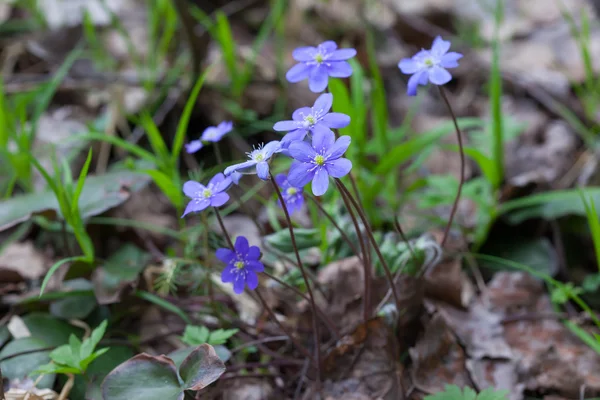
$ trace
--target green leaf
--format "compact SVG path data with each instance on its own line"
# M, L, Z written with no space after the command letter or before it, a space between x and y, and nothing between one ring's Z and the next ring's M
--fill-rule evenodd
M197 346L191 346L178 349L168 354L168 357L172 359L178 369L185 359ZM222 345L215 345L214 347L215 351L221 360L225 363L231 358L232 354L230 350L226 347Z
M152 356L146 353L142 353L121 364L107 375L102 384L102 390L103 400L183 400L183 393L178 376L177 370L172 360L164 356Z
M46 343L47 346L52 346L56 347L65 344L71 334L81 336L84 331L80 328L75 327L47 313L33 312L23 316L23 321L32 335L32 337L39 339Z
M121 170L98 176L93 176L88 178L80 196L79 206L82 218L98 215L109 209L121 204L129 198L131 194L140 190L149 183L151 178L140 172ZM32 193L20 196L15 196L8 200L0 202L0 231L7 229L30 218L32 215L44 213L57 214L60 208L55 195L51 190L38 193Z
M49 309L52 314L56 316L67 320L72 319L84 319L96 308L97 304L96 300L91 289L93 289L93 285L88 280L81 278L75 279L63 282L63 286L69 290L78 291L88 291L86 295L71 296L52 302Z
M237 333L240 329L230 329L226 330L222 329L217 329L219 330L212 331L209 338L207 342L212 345L220 345L226 343L226 341Z
M210 333L209 329L204 326L199 326L187 325L185 329L182 337L182 341L187 344L191 346L198 346L208 342L209 335Z
M344 83L344 82L339 79L330 79L328 86L329 90L333 96L333 103L332 107L335 112L343 113L347 115L354 115L355 110L351 102L351 98L348 89ZM366 141L366 130L357 125L353 119L347 127L338 130L340 135L349 135L354 143L349 149L350 151L357 146L359 150Z
M195 349L183 362L179 370L181 376L184 382L184 388L191 390L199 390L206 387L218 379L225 371L225 365L217 355L213 347L207 344L203 344Z
M80 261L84 261L88 260L84 257L78 256L76 257L70 257L60 260L51 266L45 276L40 288L40 296L42 295L52 276L61 266L69 262Z
M508 390L499 390L497 391L493 388L489 388L484 390L478 394L470 387L465 387L462 389L455 385L446 385L444 391L430 395L425 396L424 400L506 400L509 392Z
M107 326L107 322L105 319L98 327L93 330L89 338L85 339L82 344L79 353L79 359L81 360L88 359L93 354L96 347L104 335Z
M298 250L301 250L320 246L321 242L321 236L318 229L309 229L299 228L294 230L295 237ZM286 253L290 253L294 250L289 232L287 228L266 236L265 240L268 244L276 249Z
M496 164L493 160L478 149L470 147L464 147L465 154L474 160L478 165L484 175L490 184L495 188L499 186L501 178L501 174L496 169ZM459 150L458 146L453 146L454 149L458 151Z
M20 355L0 362L0 368L4 377L8 379L22 379L26 377L35 370L39 366L50 362L49 354L50 350L45 351L37 351L32 353ZM0 352L0 359L8 356L26 351L43 349L49 346L41 339L30 337L12 340ZM44 377L38 386L44 388L52 388L55 377L53 374Z
M166 145L162 137L162 135L153 119L147 112L143 112L140 117L140 122L145 131L153 151L157 159L161 161L161 165L165 166L170 164L170 154Z
M69 344L64 345L60 346L53 350L50 354L50 358L56 363L65 365L69 365L73 366L77 364L77 360L74 359L72 350Z
M216 12L216 26L214 32L216 34L216 38L219 43L224 61L228 71L229 76L232 82L234 93L240 94L236 91L240 90L238 82L240 76L238 72L236 56L236 45L227 16L221 11Z

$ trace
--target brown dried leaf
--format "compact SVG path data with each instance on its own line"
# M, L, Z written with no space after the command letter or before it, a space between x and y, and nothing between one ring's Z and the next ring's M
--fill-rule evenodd
M20 243L16 242L6 247L0 254L0 272L5 273L10 271L18 273L24 279L28 279L33 280L38 279L44 275L46 271L46 264L45 259L41 253L35 248L32 242L28 241ZM8 281L1 280L3 283Z
M465 352L457 342L455 337L446 324L443 317L439 314L435 314L425 327L425 332L415 346L408 351L414 364L412 373L413 383L416 387L428 393L443 391L446 384L454 384L460 387L471 386L471 380L465 366L466 358Z

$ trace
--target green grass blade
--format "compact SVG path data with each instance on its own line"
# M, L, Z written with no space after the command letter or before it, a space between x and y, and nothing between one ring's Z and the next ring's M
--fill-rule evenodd
M73 262L83 260L83 258L79 256L75 257L71 257L63 259L59 261L52 265L46 274L40 288L40 297L41 297L52 276L58 269L60 267L66 263L69 262Z
M586 211L587 218L593 241L596 257L597 267L600 271L600 222L593 198L589 198L590 202L587 201L586 196L583 191L580 191L580 195Z
M182 149L190 118L197 98L207 76L210 69L207 69L198 79L195 84L186 103L185 107L178 124L173 144L171 158L173 166L175 165Z
M492 121L493 147L492 153L495 164L496 174L499 178L498 186L494 186L497 189L504 176L504 149L502 109L502 77L500 67L500 38L499 31L503 16L503 0L497 0L495 14L494 37L492 45L492 63L490 77L490 102Z
M376 57L373 33L367 29L367 49L370 71L374 85L372 96L373 116L372 116L374 136L379 146L379 154L382 155L386 153L388 148L387 130L388 124L388 116L387 101L383 79L379 69Z
M136 296L142 299L152 303L164 309L177 315L187 324L192 324L192 322L183 310L169 302L160 297L146 291L138 290L135 293Z
M236 46L227 16L222 12L220 11L216 13L216 26L215 28L216 38L219 43L222 52L223 58L231 80L234 94L239 95L240 85L240 77L237 64L236 53Z
M349 62L353 70L350 80L352 107L347 110L346 114L351 115L351 123L353 130L353 140L356 141L355 146L359 147L359 152L362 153L361 149L362 149L366 141L367 130L366 123L368 108L366 101L366 94L364 88L365 77L363 69L358 61L354 59L350 59ZM334 103L338 102L337 101L336 95L334 93ZM343 84L343 82L335 80L338 82ZM339 91L337 87L335 91Z
M83 166L77 181L77 184L72 196L72 200L71 209L73 215L79 215L79 208L78 204L79 202L79 198L83 189L88 172L89 168L92 158L92 148L90 148L88 152L87 158Z
M165 142L162 137L162 135L153 119L147 112L143 112L140 117L140 123L145 131L153 151L156 156L161 162L162 165L169 165L171 158L169 151Z

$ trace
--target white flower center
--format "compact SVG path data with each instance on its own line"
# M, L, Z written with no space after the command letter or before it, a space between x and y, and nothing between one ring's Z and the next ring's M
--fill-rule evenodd
M239 270L243 269L245 266L245 262L243 261L238 261L234 263L234 266Z
M319 166L323 166L325 162L325 160L324 156L320 155L316 155L314 159L315 164L317 164Z
M298 191L297 188L293 187L289 187L288 189L287 187L286 193L288 196L292 196L296 194L297 194Z
M210 198L212 195L213 194L211 189L207 188L202 191L202 197L206 198Z

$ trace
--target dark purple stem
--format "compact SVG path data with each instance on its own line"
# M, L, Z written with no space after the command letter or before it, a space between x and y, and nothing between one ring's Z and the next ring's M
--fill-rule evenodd
M441 244L442 249L448 237L453 220L457 210L465 178L465 158L462 139L462 135L455 115L444 90L442 86L438 86L440 94L452 118L455 128L459 146L460 162L460 179L456 197L453 204L448 223L445 229Z

